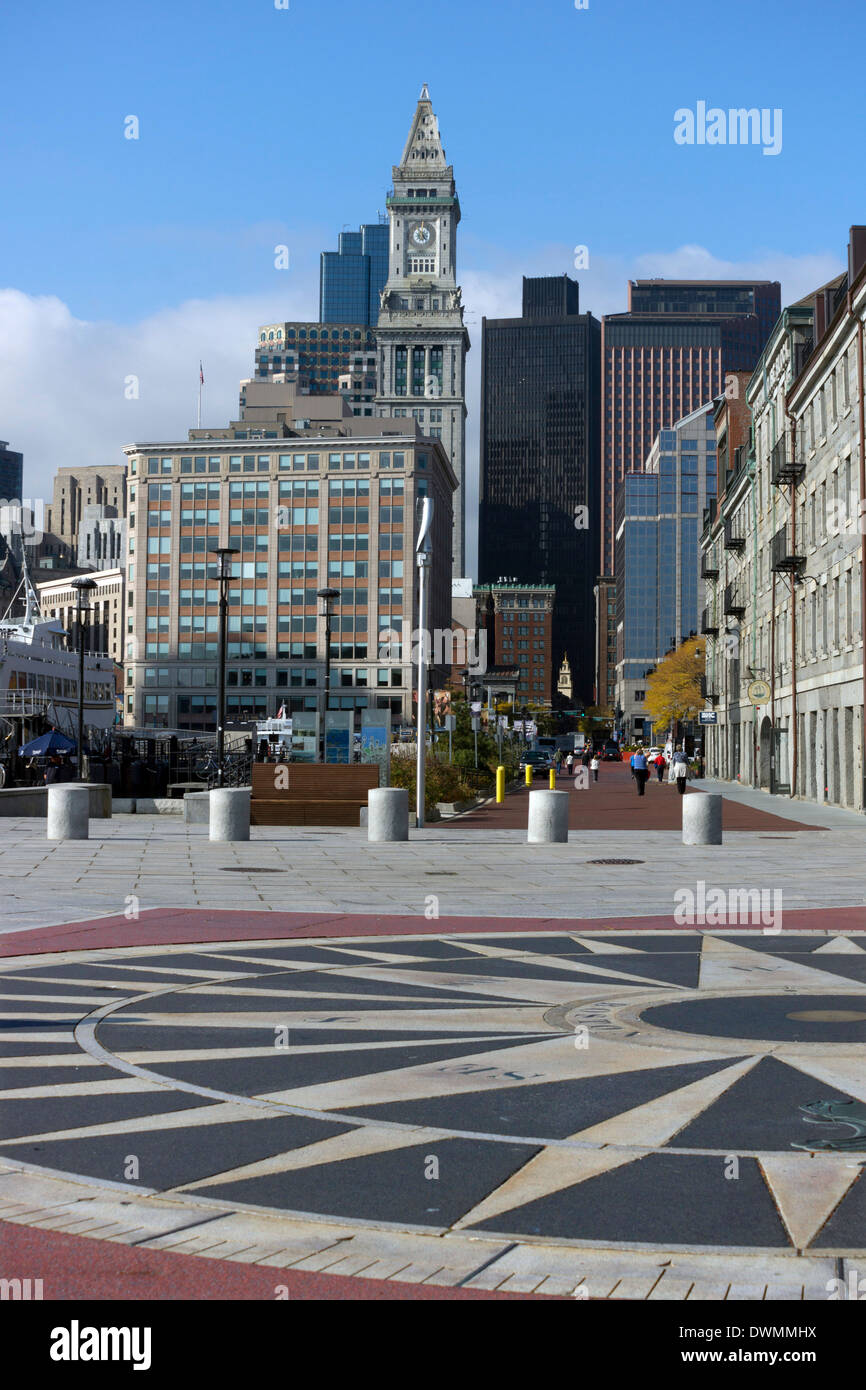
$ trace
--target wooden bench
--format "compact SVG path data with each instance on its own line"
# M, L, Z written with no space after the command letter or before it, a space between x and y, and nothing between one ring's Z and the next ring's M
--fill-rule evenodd
M366 806L368 791L379 786L379 767L374 764L254 763L252 771L251 820L252 825L309 826L359 826L361 808Z

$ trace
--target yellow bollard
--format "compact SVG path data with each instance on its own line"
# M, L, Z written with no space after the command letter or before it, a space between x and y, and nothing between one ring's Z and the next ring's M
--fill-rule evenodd
M556 790L556 772L555 768L551 768L549 774L549 784L550 790Z
M505 801L505 768L499 765L496 770L496 801L498 805Z
M526 786L531 786L533 778L533 770L531 765L527 764L525 768L525 782Z

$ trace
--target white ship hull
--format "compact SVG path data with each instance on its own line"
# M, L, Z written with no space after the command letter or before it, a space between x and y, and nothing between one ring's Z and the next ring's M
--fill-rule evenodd
M22 718L32 720L39 717L73 738L77 737L79 666L78 654L59 645L65 639L59 625L52 622L37 622L28 625L0 626L0 717L5 723ZM111 729L115 722L116 706L113 662L110 657L85 654L85 672L84 725L91 734Z

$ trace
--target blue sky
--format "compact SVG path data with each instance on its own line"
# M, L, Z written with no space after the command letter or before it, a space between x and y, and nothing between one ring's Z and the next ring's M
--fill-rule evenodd
M317 312L318 256L344 225L375 219L403 145L422 81L428 82L462 202L460 272L477 350L481 315L516 308L521 274L571 271L575 243L590 247L590 272L580 274L583 306L600 313L624 307L629 275L763 273L783 281L783 296L791 300L841 266L848 225L866 219L866 196L859 193L864 131L863 86L844 71L845 57L862 52L866 23L863 0L729 0L724 4L593 0L580 12L571 0L409 3L294 0L282 11L270 0L151 0L137 5L86 0L74 6L32 6L10 0L0 20L4 89L0 123L0 367L9 366L15 387L0 388L0 436L20 441L39 484L61 461L35 406L46 364L68 368L76 384L61 413L78 442L67 447L102 457L133 437L162 438L186 428L199 355L205 358L211 415L223 421L235 404L237 378L249 372L257 322ZM713 106L782 108L783 152L770 158L754 147L680 147L673 142L674 111L701 101ZM145 362L151 387L133 409L116 405L112 373L134 372ZM291 270L274 270L273 246L290 245ZM140 140L123 139L124 116L140 120Z

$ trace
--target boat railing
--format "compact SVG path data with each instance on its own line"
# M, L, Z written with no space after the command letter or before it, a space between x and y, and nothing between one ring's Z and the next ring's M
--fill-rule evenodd
M52 697L43 692L28 690L18 691L8 690L0 694L0 717L18 716L31 717L46 713L52 701Z

